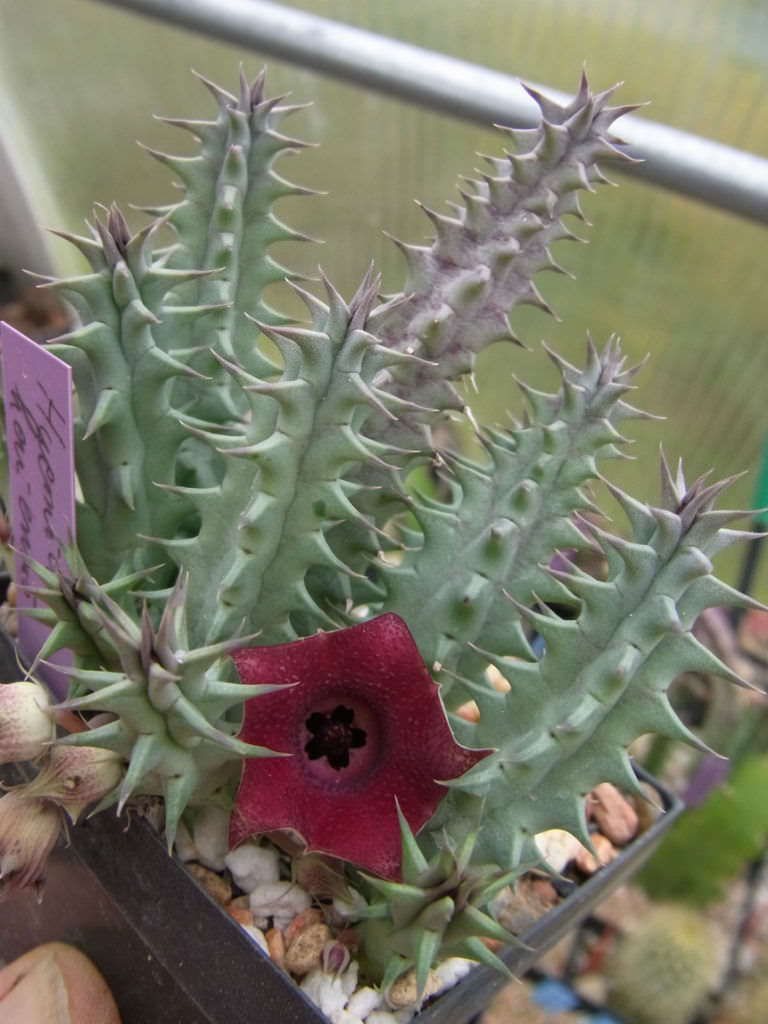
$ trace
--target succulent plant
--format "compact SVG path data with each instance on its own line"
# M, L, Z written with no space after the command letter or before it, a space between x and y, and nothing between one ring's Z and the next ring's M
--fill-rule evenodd
M66 235L90 262L90 273L45 283L74 305L80 322L50 348L72 366L78 401L76 460L82 499L65 572L35 566L42 581L35 615L53 628L41 658L64 646L75 653L71 693L58 710L108 712L107 719L58 743L114 751L126 768L99 808L142 794L163 795L169 848L185 809L235 790L232 841L279 827L299 833L311 849L345 860L348 879L370 903L368 964L388 982L415 966L421 987L431 964L451 952L489 960L482 938L506 938L487 910L492 894L537 856L534 834L560 826L589 842L584 798L601 781L638 790L627 747L650 731L697 742L675 715L666 692L679 672L702 668L735 677L691 635L701 610L743 598L712 575L711 556L742 534L728 528L736 514L712 508L724 484L687 483L662 460L662 501L653 507L606 484L627 516L628 536L593 525L590 486L622 448L625 421L645 415L626 401L632 375L615 337L600 348L589 340L583 368L551 352L561 383L551 395L522 385L530 412L507 430L478 426L457 388L490 342L516 339L512 320L519 303L548 308L533 280L540 270L557 268L550 246L572 234L563 217L581 217L578 192L604 180L597 161L624 158L609 128L629 108L609 106L612 90L594 95L583 77L577 97L563 108L534 93L543 115L537 129L506 131L515 152L488 158L488 170L466 183L449 216L425 210L436 232L431 245L403 245L408 275L400 294L379 300L379 280L370 269L347 302L326 278L316 295L270 255L274 242L305 237L278 220L272 206L284 195L310 192L284 180L274 169L279 157L305 144L280 132L293 107L265 96L263 74L234 95L206 81L217 106L211 121L169 120L200 140L199 153L184 158L154 153L183 185L182 197L133 234L118 207L97 211L88 236ZM263 291L275 281L288 281L308 309L309 323L297 326L267 304ZM475 430L479 456L438 447L432 433L450 414ZM604 551L608 577L599 580L576 567L567 552ZM413 484L424 466L435 472L437 486ZM476 721L456 713L467 700L476 701ZM492 684L491 667L509 682L505 693ZM540 659L531 644L534 632L547 644ZM173 229L170 245L158 242L160 227ZM290 777L292 789L267 793Z
M384 990L405 972L415 968L418 991L424 992L429 971L437 956L460 956L482 962L508 973L504 962L483 943L484 938L508 944L516 939L484 909L498 892L514 878L514 872L505 873L495 865L483 865L472 862L478 831L469 832L460 849L454 848L449 838L444 835L440 848L428 862L421 851L405 816L398 808L402 837L402 882L370 877L366 879L376 898L366 910L362 932L365 966L373 976L381 976Z
M768 1006L768 980L757 974L740 979L728 992L722 1004L712 1018L715 1024L750 1024L765 1017Z
M672 904L659 904L651 908L636 930L622 938L614 955L607 965L610 1005L630 1024L654 1024L662 1020L671 1024L689 1024L715 987L723 964L723 953L716 930L708 920L692 909Z

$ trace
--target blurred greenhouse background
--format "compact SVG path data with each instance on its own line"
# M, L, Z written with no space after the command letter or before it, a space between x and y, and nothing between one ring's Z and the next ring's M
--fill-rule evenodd
M194 68L233 90L240 61L250 77L267 62L269 93L291 92L294 101L313 100L313 107L294 116L293 131L321 145L281 164L284 176L329 193L325 198L286 200L278 212L289 224L327 241L324 246L296 245L278 255L292 266L313 274L318 262L348 296L373 256L390 291L402 282L401 258L382 230L414 242L428 234L429 225L412 200L436 207L455 195L457 174L472 172L476 151L500 153L504 136L252 53L86 0L0 0L0 114L46 226L78 230L94 201L157 205L172 198L166 171L135 146L135 140L183 153L190 139L152 119L151 114L205 116L214 106L188 69ZM533 352L498 345L483 356L478 373L479 395L471 399L482 419L497 420L520 403L502 367L544 384L554 379L537 343L544 338L572 361L581 361L588 328L599 343L617 331L633 361L652 355L639 378L639 403L670 422L632 425L637 461L615 467L615 480L652 499L658 495L657 448L662 436L668 457L683 456L690 477L713 467L718 476L750 470L731 490L730 504L749 508L768 422L766 333L768 326L766 227L622 177L619 189L603 188L583 204L593 222L587 247L563 242L557 256L578 279L543 274L538 286L562 318L559 323L530 308L516 313L514 324ZM760 0L423 0L303 0L288 5L573 93L584 64L596 90L624 80L617 102L652 101L640 115L768 157L768 12ZM60 269L73 259L66 245L52 239L51 256ZM764 558L755 591L768 599L768 558ZM743 552L735 550L723 570L735 581Z

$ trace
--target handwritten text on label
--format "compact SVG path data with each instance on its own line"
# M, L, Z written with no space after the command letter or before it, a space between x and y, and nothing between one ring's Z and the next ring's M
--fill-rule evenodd
M6 323L0 323L0 333L11 499L12 542L17 551L55 570L61 567L61 543L74 536L75 502L71 369L68 365ZM19 618L19 645L24 659L31 663L48 635L48 628L22 614ZM22 556L16 559L17 603L20 608L36 606L40 602L23 588L39 584L39 580ZM66 693L67 679L63 673L41 666L40 672L59 694ZM52 659L63 667L72 663L67 651Z

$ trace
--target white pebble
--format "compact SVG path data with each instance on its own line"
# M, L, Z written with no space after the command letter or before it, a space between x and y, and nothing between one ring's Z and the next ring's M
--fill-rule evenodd
M228 853L225 859L225 863L238 887L247 893L251 893L259 884L279 882L279 857L277 851L268 847L262 847L257 842L247 841Z
M381 1003L381 992L371 987L364 987L356 991L351 997L348 1004L347 1009L350 1013L357 1014L360 1018L365 1019L374 1010L380 1007Z
M269 956L269 949L264 932L259 928L252 925L242 925L242 927L253 941Z
M412 1018L414 1011L409 1009L397 1011L375 1010L365 1019L365 1024L406 1024Z
M474 967L476 966L476 962L465 958L455 957L451 957L439 963L435 970L436 977L438 986L434 994L440 993L452 987Z
M325 972L318 968L308 974L301 982L300 987L314 1004L330 1018L344 1009L348 1000L348 993L343 990L342 978Z
M331 1015L331 1024L363 1024L363 1020L359 1015L352 1013L347 1009L343 1009Z
M250 909L256 919L261 922L269 918L274 918L274 927L283 928L299 914L310 907L311 901L309 894L297 884L290 881L279 881L270 883L261 883L252 890L249 896Z
M348 1020L340 1016L347 1006L350 997L355 991L358 979L358 963L353 960L342 974L328 973L317 967L302 980L300 986L311 1000L332 1020L333 1024L349 1024L360 1019L359 1015L351 1014Z
M177 829L174 845L174 849L176 854L182 862L186 863L193 860L197 860L199 856L199 852L188 830L183 822L179 822Z
M229 837L230 812L211 804L202 807L195 819L193 831L193 839L198 851L198 860L206 867L215 871L222 871L225 867L225 859L228 851Z
M581 842L564 829L550 829L535 835L535 842L543 859L552 870L557 873L562 873L567 865L576 855L581 848Z
M342 988L348 999L352 996L357 986L359 966L357 961L352 960L341 976Z

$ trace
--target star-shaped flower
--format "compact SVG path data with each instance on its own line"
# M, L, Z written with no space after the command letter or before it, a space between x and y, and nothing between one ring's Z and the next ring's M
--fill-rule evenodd
M362 624L278 646L237 648L231 653L243 683L295 684L247 701L240 739L293 756L247 760L233 813L230 840L233 847L251 835L288 828L300 834L309 849L336 856L384 877L398 880L401 868L401 837L396 798L414 834L426 823L448 790L440 782L460 776L491 751L466 749L454 741L437 689L404 622L392 613Z

